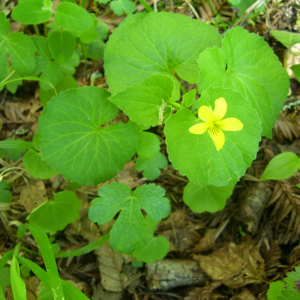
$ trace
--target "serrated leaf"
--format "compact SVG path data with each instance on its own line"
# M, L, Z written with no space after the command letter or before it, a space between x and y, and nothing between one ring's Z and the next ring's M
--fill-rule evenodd
M33 73L35 68L36 62L34 55L35 51L37 50L32 40L27 36L20 32L15 32L7 36L7 47L11 61L13 67L20 73L24 75Z
M12 196L10 192L10 191L7 190L9 187L8 183L4 180L3 180L1 181L0 182L0 202L3 203L10 203L12 200Z
M135 167L137 171L143 171L143 176L150 180L153 180L160 176L160 169L165 169L168 165L168 163L165 156L162 153L158 152L156 156L150 157L138 157L136 161L136 165Z
M44 7L44 0L27 0L19 3L13 10L12 14L12 18L16 20L16 21L27 25L32 24L38 24L43 23L47 21L51 18L52 14L52 11L48 9L48 10L43 9Z
M81 204L81 202L72 191L63 191L55 194L53 201L47 201L43 203L33 210L27 218L30 223L35 223L39 225L43 230L47 232L54 233L65 228L68 224L73 222L77 219L79 215L79 211Z
M156 74L148 78L141 82L137 83L121 92L109 98L109 101L115 104L129 116L132 121L142 125L147 125L156 126L163 123L166 119L164 114L168 108L171 109L170 103L178 100L179 90L174 83L170 76Z
M45 162L43 161L41 153L38 153L34 150L30 149L24 156L23 158L23 162L24 166L32 176L38 178L43 179L47 179L53 176L57 173L54 169Z
M168 241L165 237L160 236L158 237L152 237L152 239L145 245L134 251L132 254L137 260L142 261L146 263L152 263L156 261L165 257L170 247L170 245Z
M295 153L291 152L284 152L276 156L270 161L260 179L261 180L284 180L289 178L294 175L299 168L300 166L299 159L297 155Z
M286 31L281 31L271 30L270 33L282 44L287 48L290 48L294 45L298 43L300 43L300 34Z
M117 251L121 251L125 253L130 254L137 249L151 241L152 231L147 224L141 211L141 207L153 220L159 221L170 213L170 207L169 200L164 197L165 193L164 189L153 184L145 185L137 188L132 194L129 187L122 183L114 183L102 187L99 191L99 196L103 198L98 198L92 201L92 206L89 212L89 218L93 221L103 225L109 221L121 210L121 212L110 233L110 243Z
M134 12L136 8L135 5L135 3L129 0L115 0L110 3L110 7L114 12L117 16L121 16L125 13L129 14Z
M148 129L148 127L139 125L131 121L128 122L128 123L136 134L138 138L138 144L137 153L138 155L143 157L148 158L155 156L159 151L160 147L160 141L158 137L154 134L150 132L145 132L142 130L147 129Z
M261 131L260 120L257 114L248 101L241 94L229 89L220 88L211 88L201 94L201 98L198 100L199 106L205 105L214 108L216 98L224 97L227 102L227 112L224 118L238 118L243 124L243 129L239 131L224 131L225 141L223 148L218 151L215 146L207 131L202 134L193 134L189 132L189 128L199 122L191 111L183 109L174 114L166 123L165 127L167 150L169 154L169 159L174 167L179 170L182 175L186 175L189 179L200 185L207 185L212 184L218 186L234 185L245 172L255 158L258 150L258 144L261 138Z
M49 47L54 59L58 63L65 63L70 59L74 52L75 48L75 39L73 35L68 31L55 31L50 35L49 36Z
M48 60L50 60L53 58L49 47L49 39L42 36L32 36L32 39L35 44L35 45L37 48L37 53L44 58Z
M220 49L215 47L207 50L200 54L198 62L201 70L198 83L199 87L199 93L201 93L210 87L216 87L221 86L241 92L244 97L250 101L252 106L256 109L262 121L262 126L263 130L262 135L272 138L272 129L279 113L282 108L288 92L289 82L288 76L275 54L262 37L249 32L240 27L237 27L227 32L223 41L223 47Z
M88 30L92 28L94 24L92 17L89 15L87 11L76 4L68 2L63 2L58 5L56 13L54 18L55 22L63 28L72 31L82 32Z
M226 204L227 199L229 198L233 191L234 186L219 187L214 185L205 185L207 186L198 185L193 182L189 182L185 187L183 196L183 200L190 208L193 212L198 213L209 212L214 213L224 208Z
M130 15L116 28L110 37L105 50L104 57L106 76L110 91L113 95L138 82L140 82L154 74L167 74L174 77L173 71L177 73L179 77L191 83L197 82L199 72L196 61L199 54L208 47L216 46L220 46L221 36L215 28L204 23L179 14L149 12Z
M66 178L84 185L98 184L100 182L104 182L116 175L123 167L128 160L134 155L137 145L137 137L128 125L121 123L116 123L104 127L102 126L111 121L118 113L118 109L106 99L110 94L105 90L98 87L89 86L80 88L72 89L62 92L57 96L53 97L44 110L39 121L39 130L41 146L43 158L46 162Z

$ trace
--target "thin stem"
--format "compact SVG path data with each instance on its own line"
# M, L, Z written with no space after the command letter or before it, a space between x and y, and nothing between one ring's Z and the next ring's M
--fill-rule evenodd
M16 71L17 70L13 70L6 78L1 81L1 83L2 83L9 79Z
M186 90L180 82L180 89L184 95L185 94L188 92Z
M48 36L47 23L45 23L47 22L43 23L44 29L44 37L47 37Z
M151 12L155 10L147 4L144 0L138 0L144 7L148 12Z
M33 24L34 29L37 36L40 36L40 32L38 27L37 24Z

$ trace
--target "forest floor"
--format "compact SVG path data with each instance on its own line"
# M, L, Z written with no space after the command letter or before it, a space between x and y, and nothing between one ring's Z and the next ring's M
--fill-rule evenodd
M299 113L300 87L299 83L290 73L291 84L287 102L293 104L280 113L273 130L273 140L262 138L256 160L236 186L224 209L214 214L209 213L195 214L182 201L183 189L188 181L170 166L161 172L160 177L154 182L165 189L172 206L172 214L158 225L157 234L165 237L169 240L171 247L165 259L152 264L144 265L139 268L132 266L132 257L117 253L107 244L91 253L75 257L58 259L57 263L61 277L71 282L93 300L113 300L122 299L145 300L150 299L215 300L219 299L242 300L267 299L266 293L271 282L282 278L300 264L300 190L296 186L300 181L300 171L287 180L277 181L260 181L259 179L269 161L279 153L289 151L300 155L300 117ZM158 9L187 15L193 18L199 18L217 27L222 33L232 24L236 24L262 36L278 56L286 68L296 63L297 58L291 54L269 34L269 30L285 30L298 33L297 19L300 23L300 4L296 1L268 1L266 11L239 18L228 2L219 0L183 2L163 0L158 2ZM59 175L47 180L41 180L16 172L5 178L12 186L13 201L0 222L0 251L2 255L13 248L17 242L16 232L19 225L25 222L29 213L49 196L56 192L68 189L67 181ZM31 141L37 130L37 121L41 111L38 86L36 82L25 81L14 95L1 91L0 116L3 122L0 141L10 137ZM79 219L54 236L54 240L64 251L80 248L99 237L99 227L87 218L87 213L91 200L97 197L98 187L83 187L75 191L82 204ZM129 162L121 173L116 176L118 180L134 188L148 181L134 169L134 162ZM114 15L107 5L100 4L97 9L99 20L108 24L111 32L125 18ZM24 251L23 255L43 267L43 258L33 253L39 250L33 238L26 237L26 248L34 252ZM28 300L36 299L36 292L39 281L32 273L25 280L28 291ZM76 79L80 86L88 85L88 81L83 74L85 70L83 62L77 69ZM2 161L2 167L22 166L22 157L14 162L6 158ZM158 135L163 136L162 127L157 127L152 130ZM100 86L106 87L105 77L95 83ZM103 73L103 63L99 62L94 67ZM9 286L6 291L7 300L13 299ZM96 10L91 1L87 8L91 11ZM104 234L112 224L100 228ZM162 141L162 152L166 153L165 146ZM142 10L142 6L138 3L137 10ZM212 275L219 280L212 280Z

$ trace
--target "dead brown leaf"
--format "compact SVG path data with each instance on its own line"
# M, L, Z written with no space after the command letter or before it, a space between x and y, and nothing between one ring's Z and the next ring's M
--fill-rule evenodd
M211 254L206 256L200 255L194 255L194 259L197 259L202 270L214 281L221 281L226 285L232 288L238 288L251 283L259 283L263 281L265 277L264 269L264 261L260 255L258 247L253 245L253 241L249 240L239 245L237 245L231 242L224 247L215 251Z

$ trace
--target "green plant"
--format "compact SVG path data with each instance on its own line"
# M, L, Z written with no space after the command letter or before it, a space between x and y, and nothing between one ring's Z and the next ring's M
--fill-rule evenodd
M283 279L283 281L279 280L271 283L269 289L267 293L268 300L295 300L299 299L300 293L300 268L298 267L297 266L294 272L290 272L288 273L286 278Z
M288 76L275 55L262 38L241 28L232 28L223 38L214 27L182 15L152 12L129 15L111 35L104 51L104 65L109 91L95 86L75 87L69 75L73 74L80 57L95 59L102 57L107 31L94 17L73 3L65 2L59 4L56 13L51 10L48 2L29 0L19 3L11 16L24 24L37 24L48 21L54 13L54 22L48 24L43 36L30 37L21 34L29 59L26 65L11 59L11 67L6 60L5 66L15 68L23 77L40 80L41 98L44 108L38 124L39 129L32 143L18 141L0 141L1 149L29 149L24 158L24 165L29 173L35 177L48 178L56 172L73 182L88 186L103 183L117 175L128 161L137 153L136 167L151 181L159 175L160 169L167 166L166 159L160 151L160 141L154 133L147 131L150 127L164 125L168 157L174 168L190 180L184 191L184 200L194 212L215 211L223 208L235 185L255 158L262 135L271 138L273 125L286 99L289 83ZM169 247L166 238L153 236L159 221L170 213L170 205L163 188L152 183L143 185L132 192L125 184L113 183L99 189L99 198L93 200L89 215L91 220L100 224L108 223L121 210L109 235L111 245L118 250L134 256L141 261L152 262L165 256ZM28 218L30 225L23 225L31 231L41 248L46 243L48 248L42 251L48 273L43 272L33 264L15 254L13 276L20 278L17 261L28 266L52 292L54 299L67 298L68 291L64 282L60 280L53 262L54 256L45 237L41 241L35 233L40 229L52 233L63 228L75 219L79 208L79 203L69 191L55 195L53 202L44 204L31 213ZM10 51L12 38L8 33L8 20L0 13L1 37L10 56L17 51ZM75 207L71 214L51 225L43 216L49 214L53 217L72 201ZM200 99L195 100L196 90L185 92L182 82L197 83ZM130 121L124 124L119 116L119 108L129 117ZM12 287L24 294L24 286L20 282L18 287ZM20 12L26 8L31 9L31 15L24 15ZM47 266L47 256L51 256L51 268ZM101 46L93 48L94 40ZM1 80L8 75L4 71ZM0 86L10 83L5 80ZM199 118L194 117L197 109ZM0 59L6 59L6 52ZM88 251L95 249L89 245Z

